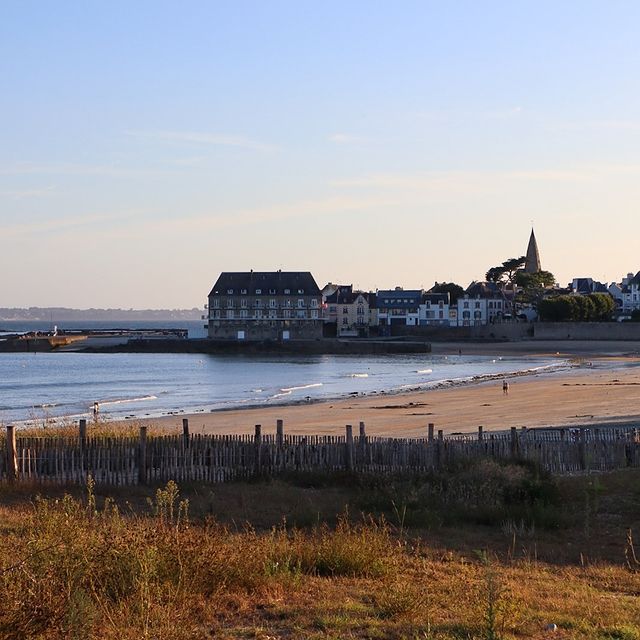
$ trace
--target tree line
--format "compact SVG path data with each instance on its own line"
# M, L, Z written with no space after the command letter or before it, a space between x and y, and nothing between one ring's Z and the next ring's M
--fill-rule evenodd
M609 321L615 309L615 302L609 294L601 293L593 293L586 295L562 295L545 298L539 301L537 308L540 319L546 321L562 322L567 321Z

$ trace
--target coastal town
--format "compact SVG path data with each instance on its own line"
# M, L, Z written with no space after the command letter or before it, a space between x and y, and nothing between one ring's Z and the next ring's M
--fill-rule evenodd
M465 288L454 283L436 283L429 289L406 289L400 285L388 290L364 291L355 289L351 284L326 284L321 290L310 272L222 272L210 292L205 317L208 337L217 340L271 340L316 339L324 337L357 338L402 336L431 337L452 328L490 328L498 325L507 338L527 337L527 325L536 321L627 321L640 319L640 274L629 273L618 282L605 284L588 277L576 277L565 287L560 286L551 272L543 270L536 236L532 228L525 256L511 259L487 271L485 281L474 281ZM481 331L475 337L496 337L496 333Z

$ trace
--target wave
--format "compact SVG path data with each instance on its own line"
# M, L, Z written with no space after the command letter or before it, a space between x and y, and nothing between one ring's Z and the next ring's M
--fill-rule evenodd
M348 374L347 377L354 378L368 378L369 376L369 374L365 373L355 373L351 374Z
M149 401L158 399L156 395L150 395L146 396L133 398L125 398L113 400L108 400L98 402L100 406L109 405L116 405L136 402Z
M323 383L314 383L310 384L285 388L280 389L281 392L286 393L290 393L294 391L302 390L312 388L323 386Z
M425 369L421 370L417 370L416 373L419 374L429 374L433 372L433 370L431 369Z

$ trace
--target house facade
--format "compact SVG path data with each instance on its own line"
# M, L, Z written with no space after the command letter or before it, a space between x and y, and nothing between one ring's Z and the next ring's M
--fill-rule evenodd
M376 294L360 291L353 291L352 285L338 286L334 292L324 296L323 311L327 321L336 323L336 337L368 337L370 333L370 328L377 325Z
M511 315L512 303L508 294L495 283L479 282L474 282L468 288L464 295L457 302L457 326L480 326L500 322Z
M424 326L450 326L450 298L449 293L425 293L422 297L422 301L418 309L419 325Z
M640 309L640 271L634 275L629 273L626 278L623 278L620 289L621 299L621 313L626 316L631 314L632 312Z
M208 295L208 337L213 339L246 341L265 340L313 339L322 338L322 314L321 293L310 272L226 272L222 272Z
M405 290L400 287L390 290L379 290L376 295L376 299L378 319L378 324L382 330L393 325L399 325L418 326L420 314L419 310L424 292L423 290Z

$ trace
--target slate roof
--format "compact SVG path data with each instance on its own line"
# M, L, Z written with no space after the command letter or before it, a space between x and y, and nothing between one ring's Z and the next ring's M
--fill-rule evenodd
M442 301L446 305L450 304L450 296L448 292L446 293L428 293L424 294L423 298L423 302L429 302L432 304L437 304Z
M240 295L243 290L249 295L286 295L284 290L289 290L290 295L305 295L320 296L321 292L315 280L310 272L286 272L282 271L270 272L263 272L252 271L248 272L222 272L215 283L209 295ZM227 291L233 291L233 294L228 294Z
M402 308L411 308L420 306L423 294L423 290L408 290L394 289L392 290L379 290L376 295L377 303L378 307L387 308L387 307Z
M629 282L628 284L631 285L635 284L636 285L640 285L640 270Z
M513 291L505 292L504 289L497 284L492 282L472 282L467 289L465 293L470 298L494 298L506 299L512 297Z
M353 291L352 285L339 287L333 294L326 296L325 301L328 304L353 304L361 295L372 307L375 302L375 294L361 291Z

